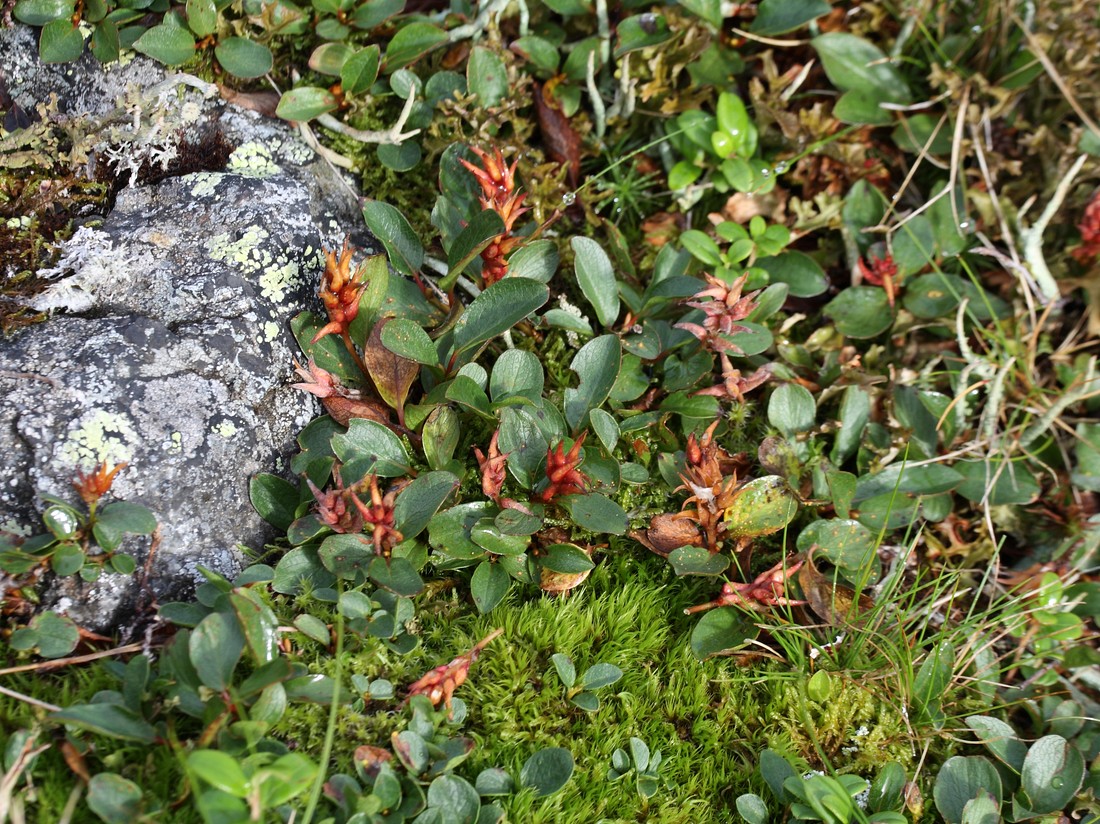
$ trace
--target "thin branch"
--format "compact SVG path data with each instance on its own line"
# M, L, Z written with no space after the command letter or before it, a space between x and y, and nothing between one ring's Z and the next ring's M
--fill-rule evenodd
M1043 212L1035 223L1022 234L1024 256L1042 292L1045 302L1054 301L1060 297L1060 289L1045 260L1042 245L1042 236L1043 232L1062 204L1070 189L1076 176L1087 160L1087 155L1081 154L1066 175L1060 182Z
M416 94L410 90L409 96L406 100L398 119L390 129L369 131L356 129L342 122L328 113L322 114L316 118L318 123L342 135L363 143L370 143L386 145L396 145L420 133L421 129L417 128L406 132L402 131L412 111L416 101Z
M142 651L142 644L134 643L110 649L73 657L43 661L35 663L0 669L0 676L24 672L49 670L71 665L86 663L102 658Z

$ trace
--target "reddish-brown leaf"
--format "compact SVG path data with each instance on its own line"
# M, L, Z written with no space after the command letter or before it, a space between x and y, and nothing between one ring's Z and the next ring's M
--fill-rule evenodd
M552 80L544 86L535 85L535 100L537 117L547 152L552 159L568 166L568 178L571 186L575 188L578 184L580 175L580 137L573 128L569 118L565 116L554 99L552 93L554 81Z
M363 360L369 374L382 400L397 411L399 422L404 426L404 404L410 390L419 373L420 364L397 355L385 347L381 340L381 331L390 318L382 318L374 326L363 349Z

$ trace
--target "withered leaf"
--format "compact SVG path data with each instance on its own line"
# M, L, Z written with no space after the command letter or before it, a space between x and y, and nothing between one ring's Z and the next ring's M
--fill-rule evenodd
M655 553L667 557L673 550L685 546L703 546L697 525L690 520L667 514L660 514L652 518L650 527L645 530L635 530L629 535Z
M354 751L354 758L370 777L377 777L382 766L392 760L393 756L390 752L382 748L368 745L361 745Z
M846 586L836 583L818 569L814 563L812 556L814 547L807 554L806 560L798 574L798 581L804 597L813 611L825 622L834 626L859 623L859 615L873 608L874 602L868 595L857 593Z
M568 166L568 178L571 186L575 188L578 184L580 175L580 137L574 129L568 117L563 113L551 94L556 81L552 80L543 86L535 85L535 100L537 116L541 133L549 156L554 160Z
M420 365L413 361L402 357L392 352L383 345L381 338L382 329L391 318L385 316L375 324L364 346L363 360L369 374L382 400L397 411L399 423L404 426L404 405L409 392L419 373Z

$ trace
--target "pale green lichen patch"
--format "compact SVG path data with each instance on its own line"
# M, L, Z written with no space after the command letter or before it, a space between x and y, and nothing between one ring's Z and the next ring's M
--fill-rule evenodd
M266 230L258 226L251 226L236 241L230 241L228 232L215 235L206 244L207 251L213 259L233 264L244 274L257 275L261 293L264 298L275 303L281 303L286 299L288 291L302 285L301 267L297 261L292 259L282 250L277 254L258 246L270 236Z
M129 419L122 415L110 413L101 409L94 409L77 421L75 429L71 430L60 450L62 459L70 465L89 469L104 461L111 465L131 461L135 444L139 442L138 434Z
M271 151L265 146L257 142L250 142L241 145L231 154L226 166L227 171L249 177L260 178L266 178L281 172L281 168L274 163Z
M224 178L224 174L220 173L199 172L190 175L190 179L195 183L191 190L191 194L196 198L204 198L216 194L217 185Z
M163 444L164 451L170 454L182 454L182 433L178 431L173 431L170 435L168 440Z
M275 340L279 335L280 328L279 325L270 321L263 324L262 342L270 342Z
M238 431L236 426L230 419L224 419L211 427L211 431L216 434L227 440L231 439Z

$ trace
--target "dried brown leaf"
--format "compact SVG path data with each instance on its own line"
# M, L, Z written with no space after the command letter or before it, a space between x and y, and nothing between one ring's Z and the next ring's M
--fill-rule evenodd
M386 317L379 320L374 326L363 350L363 360L369 374L382 400L397 411L399 423L404 426L404 405L409 392L419 373L420 365L415 362L395 354L385 347L381 340L381 331L391 318Z

